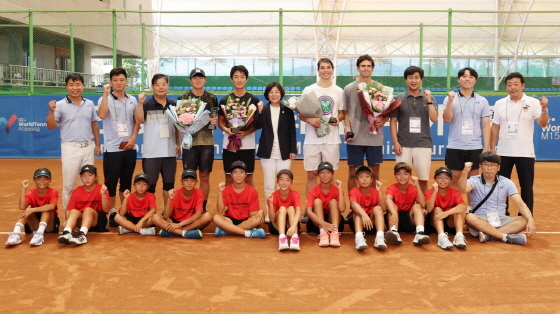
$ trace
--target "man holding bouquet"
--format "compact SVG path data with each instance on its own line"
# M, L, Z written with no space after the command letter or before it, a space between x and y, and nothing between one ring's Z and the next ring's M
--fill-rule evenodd
M383 161L382 151L383 139L383 134L382 127L389 118L385 118L375 124L379 131L372 133L368 132L369 120L363 113L358 95L359 83L364 83L368 85L375 86L377 90L382 90L382 85L371 78L375 65L374 60L367 54L359 57L356 63L356 68L359 73L355 81L347 85L344 89L344 100L342 110L344 110L345 135L347 148L349 172L348 183L348 191L357 186L354 177L355 171L357 167L363 165L364 155L371 170L374 184L379 178L379 171L380 165Z
M210 188L209 183L209 179L213 164L214 158L214 140L212 131L217 123L217 116L212 118L207 126L203 127L192 135L192 146L188 149L182 148L182 161L184 169L191 169L199 171L198 176L200 180L200 189L203 193L204 197L203 208L206 212L206 206ZM199 68L195 68L190 73L190 81L192 89L178 98L177 100L198 99L206 104L206 110L212 111L213 109L217 114L218 104L217 99L215 95L204 90L206 79L205 72Z
M252 111L248 107L254 105L255 112L259 99L255 96L246 92L246 86L249 76L247 68L242 65L233 66L230 72L230 78L233 84L233 92L221 99L219 103L221 109L219 111L218 124L220 128L224 133L223 146L223 164L225 175L226 185L232 184L233 180L231 176L231 166L233 162L240 160L245 162L247 175L245 182L254 187L253 176L255 160L255 133L256 129L249 123L237 125L238 121L249 122ZM236 115L234 118L227 108L235 108Z
M311 118L300 115L299 119L305 123L305 136L303 152L304 156L304 168L307 172L306 196L310 190L317 185L317 168L321 162L328 162L333 166L333 170L338 170L340 152L339 151L339 146L341 142L338 126L339 122L344 119L344 103L344 91L332 81L332 74L334 70L334 66L331 60L327 58L322 58L317 62L319 77L318 82L305 88L302 93L302 95L313 93L318 97L322 110L323 116L319 118ZM319 137L315 130L328 123L328 134Z

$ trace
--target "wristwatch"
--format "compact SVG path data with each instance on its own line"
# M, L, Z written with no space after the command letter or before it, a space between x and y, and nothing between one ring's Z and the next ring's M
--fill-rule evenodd
M541 114L548 114L548 109L544 111L541 111Z
M427 102L428 105L435 104L432 102Z

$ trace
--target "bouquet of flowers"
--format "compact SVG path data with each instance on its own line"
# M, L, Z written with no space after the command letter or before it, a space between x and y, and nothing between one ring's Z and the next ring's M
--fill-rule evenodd
M209 110L206 110L206 103L196 98L190 98L185 100L178 100L176 107L170 106L166 113L170 116L174 123L174 124L178 131L184 134L182 145L183 148L188 149L192 148L192 135L209 123L210 119Z
M244 102L239 98L233 98L229 95L225 105L221 105L221 108L229 126L233 134L238 132L250 129L254 120L254 115L257 109L255 105L250 103L250 99ZM238 150L242 145L241 139L234 135L230 135L228 138L228 144L226 149L231 150Z
M322 137L328 134L330 130L328 126L328 121L322 119L323 115L323 111L320 103L318 98L315 93L309 93L303 95L299 98L295 96L291 97L287 100L282 101L282 104L288 107L296 112L301 116L307 118L318 118L322 121L319 127L315 129L317 137Z
M400 99L393 100L393 87L384 86L379 83L375 82L372 84L368 84L363 82L358 84L358 94L363 115L364 114L369 122L368 131L372 134L377 134L377 127L374 125L388 116L402 104Z

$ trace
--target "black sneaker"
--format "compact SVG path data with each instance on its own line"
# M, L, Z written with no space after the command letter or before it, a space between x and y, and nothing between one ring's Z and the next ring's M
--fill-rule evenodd
M109 215L109 226L112 227L118 227L119 225L119 224L115 222L115 217L117 213L115 212L114 212Z

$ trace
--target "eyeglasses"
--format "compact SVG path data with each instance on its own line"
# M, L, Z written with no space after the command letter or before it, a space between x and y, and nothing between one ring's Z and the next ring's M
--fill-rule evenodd
M481 165L486 167L489 168L496 168L500 165L493 163L482 163Z
M450 177L446 176L440 176L436 177L437 180L446 181L450 181L451 179Z

